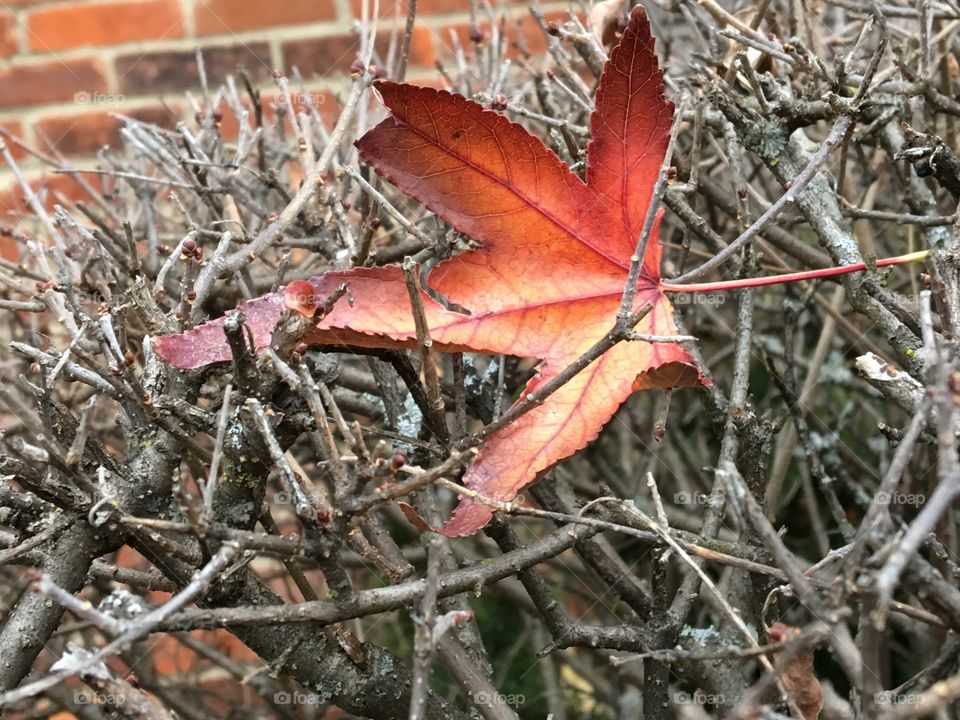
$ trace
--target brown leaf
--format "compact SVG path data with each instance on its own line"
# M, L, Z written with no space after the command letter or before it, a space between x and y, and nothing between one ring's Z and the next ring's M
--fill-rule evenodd
M813 650L805 646L780 668L780 678L785 688L801 711L803 720L818 720L823 704L823 695L821 685L814 672L813 661ZM786 642L798 636L801 630L777 621L767 631L768 638L775 642Z

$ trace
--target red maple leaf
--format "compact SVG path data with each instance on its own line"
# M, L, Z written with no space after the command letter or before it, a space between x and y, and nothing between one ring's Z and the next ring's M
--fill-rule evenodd
M617 316L631 262L668 142L674 107L665 97L646 15L637 6L601 77L591 124L592 137L585 183L537 138L504 117L456 94L387 81L376 85L392 115L356 142L362 158L384 177L456 228L480 243L480 247L440 263L429 275L429 285L470 314L454 312L421 293L431 337L437 349L514 355L542 360L537 376L528 383L521 398L549 381L610 331ZM509 501L544 470L589 444L633 390L698 384L704 380L692 357L680 344L632 341L618 343L532 410L489 436L462 482L473 490L499 501ZM290 285L287 294L274 293L241 305L257 347L266 347L285 307L301 308L305 289L321 301L346 282L349 292L304 339L309 344L372 347L414 347L416 334L406 283L398 266L388 266L329 273ZM181 334L157 338L156 351L174 366L188 368L231 359L220 319ZM650 303L652 308L635 330L657 336L676 335L673 310L660 284L661 247L653 229L636 288L634 310ZM442 532L451 536L471 534L486 524L493 512L488 505L464 498Z

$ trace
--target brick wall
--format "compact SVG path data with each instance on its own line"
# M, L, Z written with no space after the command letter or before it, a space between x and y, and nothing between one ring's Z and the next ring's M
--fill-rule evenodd
M202 47L207 75L213 87L241 63L270 103L274 68L289 73L295 65L306 79L308 89L329 117L335 114L337 92L343 90L343 75L356 56L357 48L350 24L360 15L360 0L8 0L0 5L0 125L35 148L56 150L82 164L104 144L117 144L120 122L110 115L118 112L170 126L192 114L183 92L199 87L194 50ZM468 0L420 0L418 25L413 40L408 77L426 79L438 57L445 57L452 28L469 47ZM508 33L523 38L532 51L543 50L544 41L526 9L529 0L495 0L492 4L508 16ZM391 32L406 14L406 0L381 0L380 44L386 49ZM0 168L0 207L10 207L12 178L8 168ZM33 179L40 176L42 163L16 151L14 155Z

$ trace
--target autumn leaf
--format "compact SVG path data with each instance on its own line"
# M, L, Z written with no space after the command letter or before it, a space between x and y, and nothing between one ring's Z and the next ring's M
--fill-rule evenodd
M428 276L430 287L470 314L451 311L423 291L421 296L431 336L437 349L514 355L542 360L536 377L527 384L521 398L548 382L610 331L617 315L631 262L667 145L674 107L665 97L646 14L637 6L602 75L591 120L592 137L585 183L537 138L510 120L458 95L429 88L380 81L376 87L392 115L356 142L362 159L385 178L460 231L478 241L481 247L440 263ZM680 344L637 341L619 342L534 409L489 436L462 482L482 495L501 501L511 500L541 472L589 444L633 390L693 385L705 381L691 356ZM285 307L308 311L345 283L348 292L304 339L308 344L371 347L415 347L415 328L402 270L389 266L327 273L242 305L257 348L266 347ZM179 335L156 338L156 351L175 367L190 368L231 359L220 319ZM661 247L653 229L634 296L634 311L650 302L652 308L635 330L660 337L676 334L672 308L660 284ZM465 498L441 532L451 536L473 534L491 518L491 507Z

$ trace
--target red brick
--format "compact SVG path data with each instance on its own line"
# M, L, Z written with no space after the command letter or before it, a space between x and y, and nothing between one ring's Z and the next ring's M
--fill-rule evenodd
M335 4L329 0L198 0L195 11L196 31L198 35L205 35L238 32L276 26L305 24L313 22L334 20L336 16Z
M507 57L516 58L525 54L536 55L545 52L548 46L544 33L534 18L528 14L519 14L507 18L503 26L508 44ZM470 26L464 22L441 30L438 35L443 50L450 51L452 47L449 37L449 30L455 31L462 46L469 56L472 52L474 45L470 38ZM567 12L555 11L545 14L545 21L563 22L569 18ZM479 29L483 31L488 42L491 35L491 28L489 23L479 23Z
M102 46L153 39L166 39L182 37L185 29L179 3L175 0L148 0L144 2L127 2L103 4L72 4L55 6L31 13L27 20L28 37L31 50L39 52L58 50L85 45Z
M217 108L220 112L222 116L220 123L220 133L223 138L227 140L235 140L239 135L240 120L229 107L225 103L221 103ZM250 112L248 122L248 127L253 128L256 123L256 119L252 110L252 104L250 100L245 98L242 103ZM261 99L261 105L264 109L264 124L268 123L266 105Z
M118 147L121 143L120 129L124 126L123 121L106 111L97 111L65 116L61 115L43 119L37 124L36 128L43 145L52 148L65 155L81 155L94 154L104 145ZM168 108L158 105L132 109L117 108L116 113L172 129L179 118L175 117Z
M151 645L149 655L156 673L162 677L178 676L188 672L196 672L202 667L210 667L209 661L202 658L170 635L165 635L160 637ZM198 641L217 650L238 661L252 661L258 657L238 639L225 630L214 630L212 631L193 631L189 633ZM153 602L157 604L168 599L164 594L156 593L157 597Z
M339 104L335 96L330 92L323 90L308 90L309 99L315 106L321 118L329 129L336 120L338 114ZM219 109L221 116L220 132L222 137L227 140L235 140L239 133L239 119L225 103L221 103ZM260 104L262 109L263 123L267 129L274 125L277 119L276 106L282 101L278 92L261 93ZM302 97L300 91L294 90L290 93L295 112L305 112L308 99ZM243 106L249 111L248 124L252 130L256 125L256 119L250 99L246 97L242 101Z
M333 93L323 90L308 90L304 92L297 90L291 90L291 102L295 113L307 112L309 102L315 106L321 119L329 129L338 118L340 108L338 99ZM285 102L277 91L263 94L262 103L266 104L267 109L264 115L264 122L275 122L277 114L276 109L278 105Z
M15 263L19 262L21 257L20 246L16 239L9 235L0 235L0 258Z
M35 193L39 193L41 188L46 188L45 204L46 210L52 210L54 204L62 203L63 200L72 201L86 198L86 194L69 175L51 174L27 180ZM18 184L12 182L0 195L0 223L8 223L20 216L31 214L23 192Z
M466 13L469 5L463 0L419 0L417 7L417 16L451 13ZM380 8L379 17L383 19L405 18L408 11L409 4L408 0L380 0ZM357 19L361 18L363 0L351 0L350 9L353 18ZM368 6L372 8L372 2L368 1Z
M304 76L325 76L348 72L360 49L358 38L354 35L335 35L326 37L284 42L283 48L284 63L287 71L296 66ZM436 58L431 30L424 27L416 27L411 42L411 52L409 62L411 66L429 67L434 65ZM386 31L378 33L374 52L385 62L390 43L390 33Z
M9 107L31 105L60 101L72 100L77 93L85 93L89 96L99 93L106 93L107 83L102 64L96 59L77 59L75 60L58 60L44 63L9 67L0 70L0 107Z
M230 141L235 140L239 135L240 119L224 101L216 109L221 113L220 130L221 137ZM276 118L271 100L261 95L260 104L265 129L270 127ZM248 112L248 127L252 129L256 127L256 118L252 102L249 97L245 96L240 102Z
M17 120L3 120L0 124L4 131L20 141L24 140L24 128L21 122ZM26 153L15 143L8 140L7 145L14 160L19 160L26 156Z
M163 92L180 91L197 87L199 82L195 56L192 51L167 51L169 52L135 53L116 58L116 67L120 89L122 93L154 95ZM265 42L231 46L209 47L203 48L204 65L210 86L214 87L223 81L226 75L235 73L238 65L243 65L254 81L261 81L270 77L272 71L269 48Z
M435 71L431 73L408 74L406 78L406 82L415 85L423 87L431 87L440 90L450 90L450 84L439 72Z
M19 45L17 34L17 21L15 16L11 12L4 10L0 15L0 57L9 57L13 55L18 51Z

